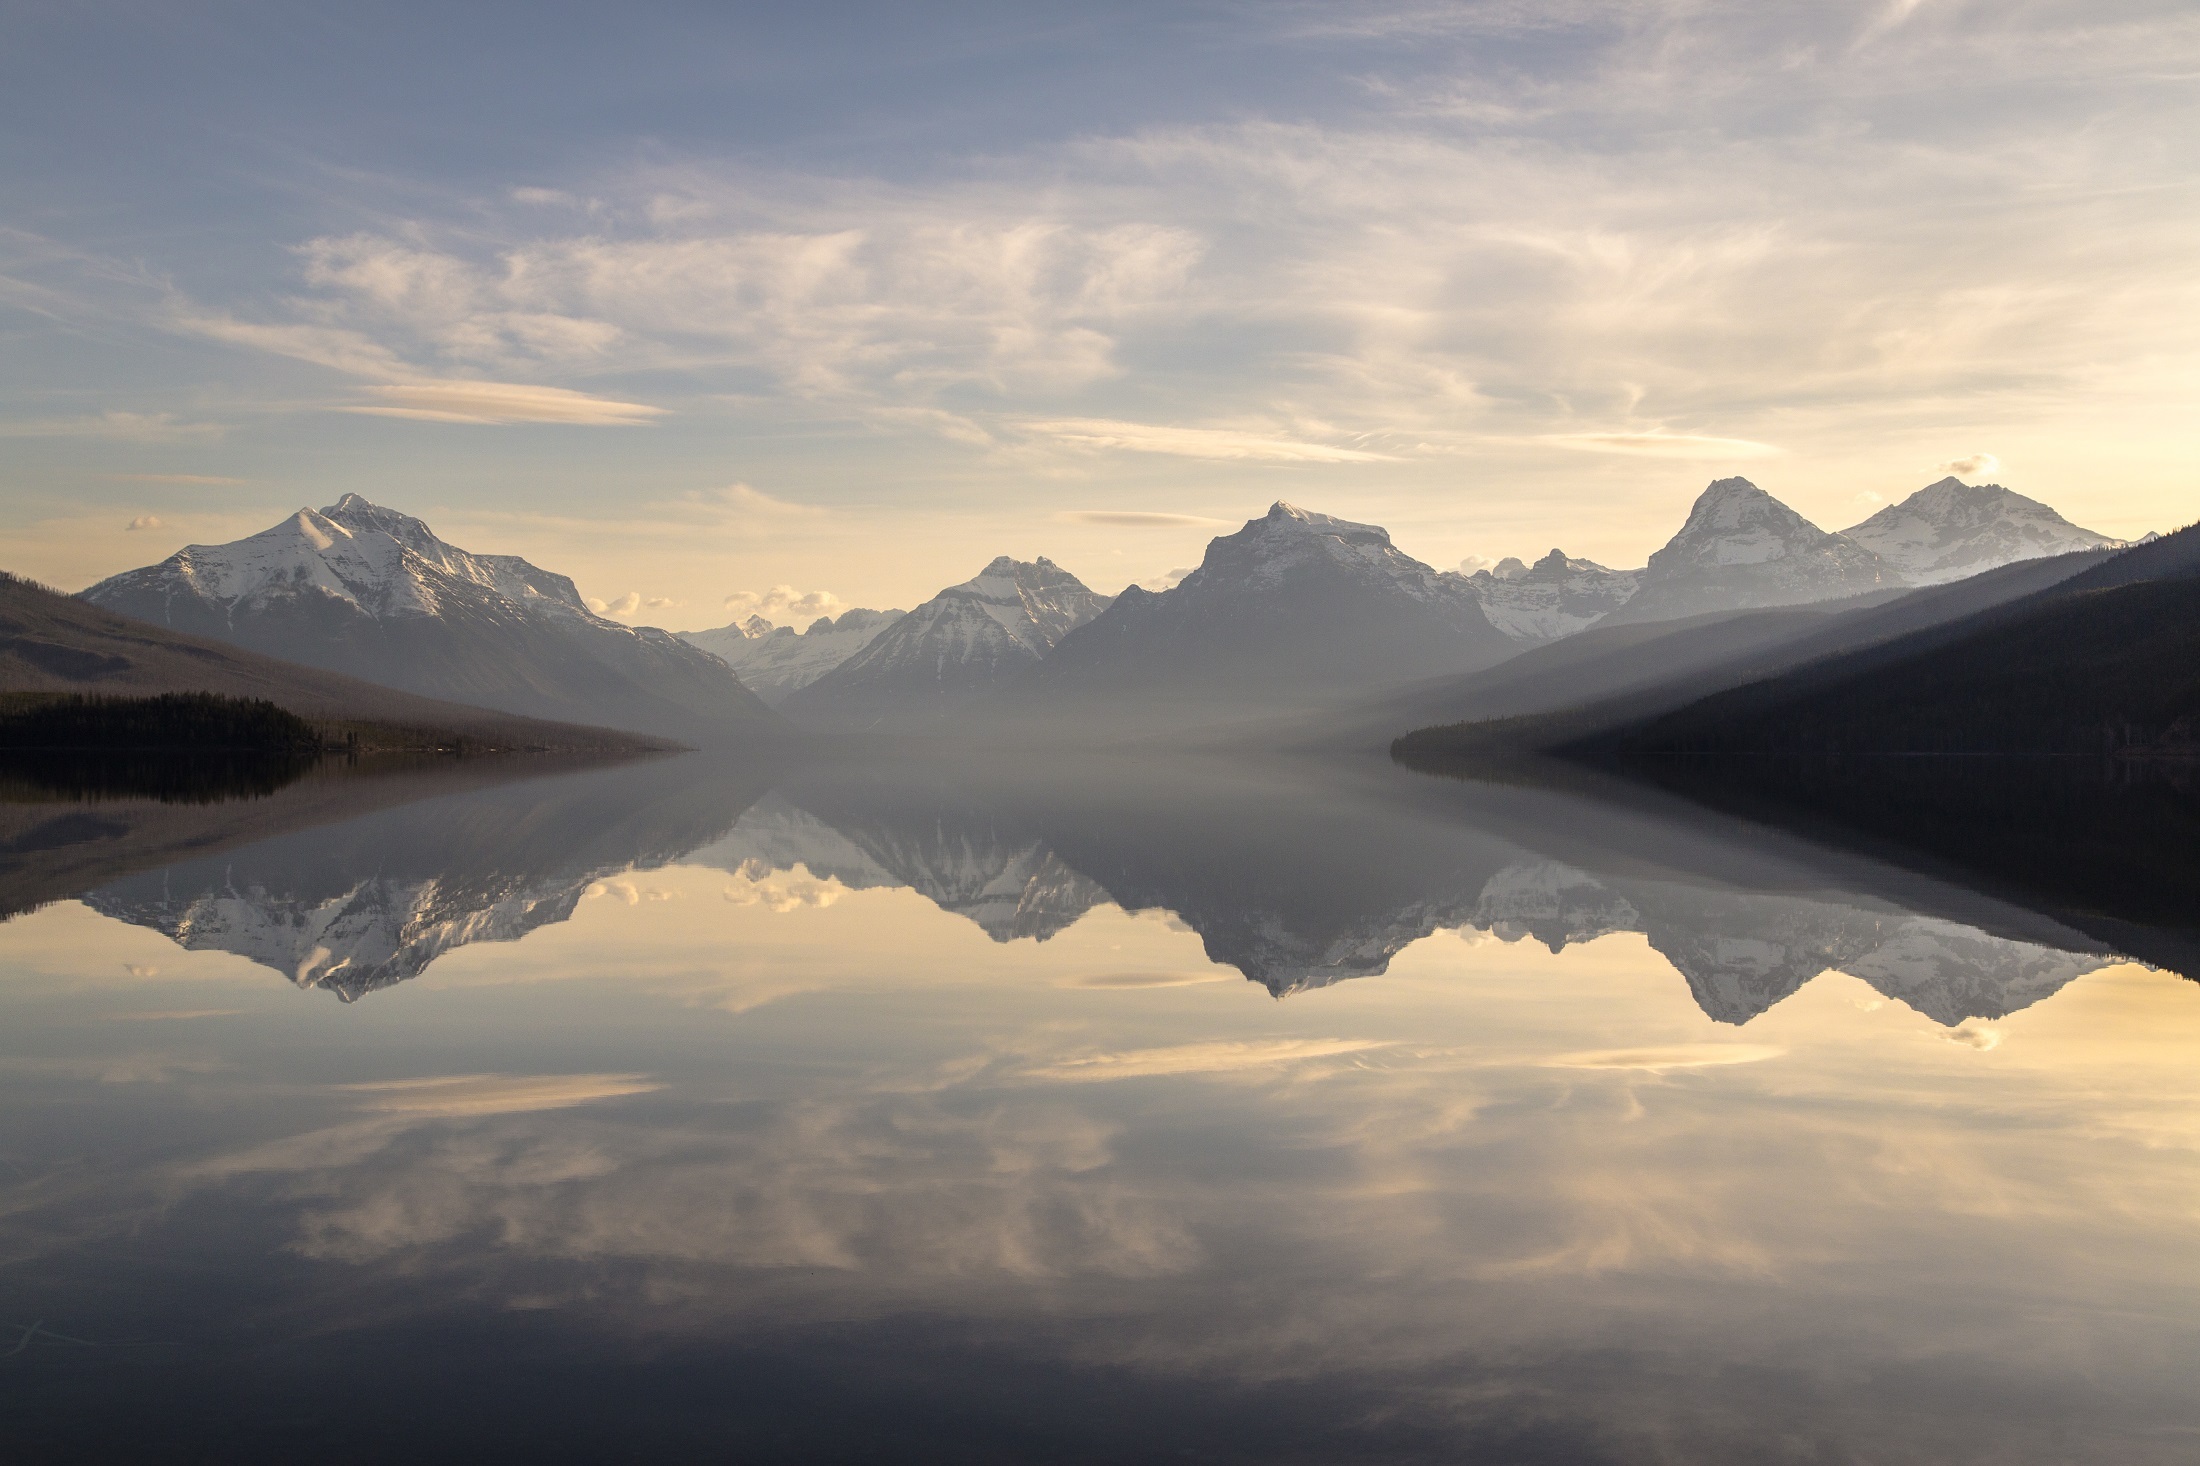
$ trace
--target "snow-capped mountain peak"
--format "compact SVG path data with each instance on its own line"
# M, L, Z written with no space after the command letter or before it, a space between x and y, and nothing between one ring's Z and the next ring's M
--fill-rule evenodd
M1651 557L1651 564L1682 562L1700 565L1747 565L1785 558L1796 549L1828 538L1799 514L1745 478L1735 477L1712 482L1695 502L1684 525L1669 544Z
M707 738L769 717L722 662L654 628L625 625L590 611L571 580L511 555L477 555L443 541L422 521L349 493L323 510L302 509L270 528L226 545L190 545L160 563L112 577L82 592L85 599L120 613L426 695L535 716L599 723L686 738Z
M2113 546L2117 541L2070 523L2049 506L1998 485L1969 485L1950 475L1875 513L1843 534L1877 553L1912 584L1934 584L1958 579L2020 560Z
M1000 555L971 580L942 591L929 606L944 600L975 606L1012 640L1036 656L1043 656L1067 632L1104 608L1107 598L1096 596L1083 583L1045 557L1027 563Z
M789 710L819 721L869 727L880 721L936 719L957 704L995 688L1049 654L1062 637L1100 613L1111 602L1047 558L1026 562L1000 555L969 581L946 588L896 621L849 658L788 698Z
M1682 527L1639 574L1637 593L1609 619L1635 622L1683 616L1709 611L1798 604L1870 592L1900 581L1894 570L1863 545L1823 530L1745 478L1733 477L1712 482L1696 499Z
M161 577L174 582L172 589L221 605L233 618L265 601L319 593L367 617L442 615L452 592L469 586L504 600L522 615L555 614L593 619L571 581L513 556L477 556L440 540L424 522L349 494L323 510L301 509L276 526L226 545L190 545L160 565L114 579ZM113 581L87 592L96 601Z

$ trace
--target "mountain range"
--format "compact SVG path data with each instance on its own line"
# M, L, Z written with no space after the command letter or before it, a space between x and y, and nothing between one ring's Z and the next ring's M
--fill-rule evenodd
M190 545L161 563L104 580L82 594L93 604L169 628L427 696L717 745L770 737L786 719L814 731L1106 740L1170 730L1241 727L1355 705L1389 717L1415 698L1415 715L1491 717L1479 691L1490 678L1514 684L1564 644L1613 648L1615 673L1636 649L1637 686L1659 665L1702 671L1718 661L1728 682L1796 664L1775 645L1836 650L1786 607L1860 611L1890 600L1954 614L2039 587L2009 567L2104 552L2116 544L2003 487L1942 479L1840 534L1822 530L1746 479L1728 477L1705 488L1677 533L1638 570L1615 569L1555 549L1530 566L1514 560L1471 575L1438 570L1398 550L1385 530L1282 503L1209 544L1200 565L1167 590L1099 594L1053 561L1001 558L908 612L855 609L797 631L759 618L677 636L593 613L569 580L514 556L472 554L440 539L421 521L352 495L229 545ZM1614 695L1628 678L1577 679L1578 702ZM1952 601L1931 598L1951 586L1971 587ZM1881 625L1851 618L1841 635Z
M660 630L626 626L590 611L571 581L514 556L472 554L440 540L423 522L350 494L321 510L303 509L270 529L227 545L190 545L160 563L101 581L81 594L86 601L126 616L417 694L534 717L591 723L692 742L752 738L777 727L773 714L719 659Z
M858 608L843 612L839 617L820 617L800 632L753 614L745 621L705 631L674 633L683 641L717 656L732 668L743 683L768 705L775 707L858 652L907 613L899 610L880 611Z

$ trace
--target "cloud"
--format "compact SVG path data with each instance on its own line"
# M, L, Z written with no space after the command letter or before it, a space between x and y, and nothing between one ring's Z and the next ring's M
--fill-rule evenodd
M1460 574L1470 576L1479 571L1494 569L1497 562L1489 557L1477 555L1468 555L1460 561L1457 568Z
M1138 582L1142 588L1158 593L1173 589L1195 571L1197 567L1187 566L1173 568L1160 574Z
M645 596L638 592L630 591L610 600L585 597L584 604L596 614L623 618L635 615L643 611L658 611L678 608L686 603L666 596Z
M561 388L476 381L437 381L394 384L369 388L381 400L375 404L345 406L342 410L354 413L463 424L496 425L526 423L626 426L641 425L666 414L663 408L609 399Z
M1588 433L1543 435L1538 441L1554 446L1578 451L1693 460L1738 460L1780 456L1784 450L1768 444L1745 439L1713 436L1649 432L1645 433Z
M2000 471L2001 461L1991 453L1980 452L1936 465L1934 471L1963 478L1983 477L1990 478Z
M1387 1042L1371 1040L1276 1039L1272 1040L1225 1040L1075 1057L1025 1071L1026 1077L1075 1082L1100 1081L1144 1077L1228 1073L1270 1068L1316 1058L1332 1057L1388 1047Z
M1119 527L1233 527L1234 521L1203 516L1166 512L1132 511L1069 510L1058 512L1054 517L1057 521Z
M1179 427L1100 419L1079 418L1026 422L1024 428L1071 447L1164 454L1198 459L1338 464L1394 461L1393 456L1351 448L1223 428Z
M769 196L693 174L629 210L625 235L541 233L483 248L477 230L454 230L440 242L418 225L401 238L366 233L316 238L299 247L306 282L323 293L291 304L353 337L380 340L391 354L493 365L501 370L618 358L634 366L673 366L701 360L761 371L800 397L910 399L949 385L1064 390L1117 375L1111 328L1175 295L1199 256L1201 243L1186 231L1125 220L1094 225L1032 213L1028 193L942 210L937 199L863 184L835 189L843 204ZM542 190L513 201L535 206L555 201Z
M131 531L152 530L164 527L164 522L156 516L148 514L134 516L126 526L126 530Z
M318 365L353 376L375 379L395 379L408 375L408 368L396 352L363 331L301 322L246 322L224 312L208 311L178 301L166 318L171 330Z
M737 483L696 497L700 500L745 514L787 518L825 515L830 511L820 507L780 499L744 483Z
M205 441L221 439L228 431L227 425L204 422L187 422L168 412L147 413L112 410L86 416L22 420L0 424L0 437L89 437L153 443Z
M124 474L104 475L111 481L192 486L237 486L249 483L248 479L231 477L187 474Z
M780 584L762 593L748 590L734 592L724 598L724 607L742 621L755 614L772 621L809 623L823 616L837 615L845 603L833 593L821 590L799 591L790 585Z

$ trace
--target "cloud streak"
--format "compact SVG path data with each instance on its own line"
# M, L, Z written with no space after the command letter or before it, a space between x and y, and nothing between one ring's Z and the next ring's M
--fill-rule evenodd
M376 401L342 408L353 413L468 425L551 424L610 426L640 426L665 415L663 408L599 397L565 388L475 381L405 382L368 388Z

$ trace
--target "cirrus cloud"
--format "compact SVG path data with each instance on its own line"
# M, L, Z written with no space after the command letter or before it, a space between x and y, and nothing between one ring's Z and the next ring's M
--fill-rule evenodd
M1069 510L1057 513L1054 518L1061 522L1120 527L1229 527L1234 521L1203 516L1168 512L1132 511Z
M1784 450L1769 444L1741 438L1656 432L1579 433L1545 435L1536 440L1551 446L1585 452L1708 461L1754 459L1781 456Z
M1026 429L1069 447L1160 454L1198 459L1323 464L1394 462L1394 456L1337 445L1229 428L1162 425L1103 419L1075 418L1027 422Z
M638 426L665 415L663 408L599 397L569 389L544 386L454 380L402 383L369 387L377 402L345 406L344 412L459 424L492 425L545 423L610 426Z

